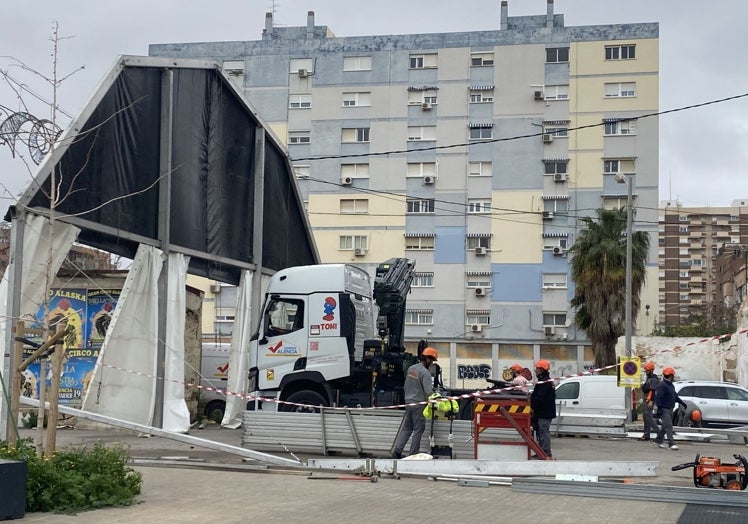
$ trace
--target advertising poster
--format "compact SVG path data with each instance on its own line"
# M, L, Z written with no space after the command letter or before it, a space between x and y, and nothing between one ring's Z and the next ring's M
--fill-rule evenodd
M65 351L60 382L59 403L77 408L81 406L83 397L89 385L97 359L117 301L120 295L120 290L59 289L51 291L51 295L48 318L50 327L65 320L67 329L63 344ZM24 373L23 395L38 399L42 360L36 360ZM36 316L36 327L43 327L44 309L40 308ZM24 349L24 358L30 356L35 348L27 345ZM47 388L51 388L51 377L48 370L45 379ZM38 344L41 340L34 339Z

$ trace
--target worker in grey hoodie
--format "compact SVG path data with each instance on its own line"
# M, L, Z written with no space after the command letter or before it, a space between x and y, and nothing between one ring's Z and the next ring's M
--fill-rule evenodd
M438 361L438 352L433 348L427 347L421 352L420 361L408 368L404 385L405 404L413 404L406 406L404 420L394 442L392 453L393 458L400 459L405 446L409 438L411 438L410 455L419 453L421 438L425 430L426 421L423 412L424 407L422 403L426 401L433 391L433 379L429 369L432 363Z

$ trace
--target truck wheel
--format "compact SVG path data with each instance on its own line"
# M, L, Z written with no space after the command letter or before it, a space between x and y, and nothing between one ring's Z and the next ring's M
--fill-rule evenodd
M309 405L307 406L301 406L290 404L282 404L280 411L289 412L300 412L315 413L319 412L319 409L310 407L313 406L327 406L328 404L326 399L316 392L307 390L292 393L286 400L291 403L302 404Z
M218 423L222 422L225 410L225 401L219 400L213 400L207 404L204 410L205 416L210 420Z

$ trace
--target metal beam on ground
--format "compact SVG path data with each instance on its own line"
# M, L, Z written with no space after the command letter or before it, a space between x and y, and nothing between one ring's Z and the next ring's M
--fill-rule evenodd
M118 419L65 406L59 406L59 412L85 419L120 428L157 436L217 451L225 452L275 465L303 467L301 462L255 451L241 447L229 445L184 434L176 433L153 427ZM40 406L38 400L21 396L21 403L36 407Z
M697 488L639 484L626 484L606 482L586 482L523 478L515 478L512 484L512 491L531 493L537 493L559 495L567 495L600 498L612 498L632 500L705 505L748 507L748 498L744 492L716 489Z

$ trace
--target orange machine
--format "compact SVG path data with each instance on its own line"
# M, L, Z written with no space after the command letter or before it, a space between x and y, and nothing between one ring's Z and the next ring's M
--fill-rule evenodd
M732 456L738 461L733 464L723 464L720 458L706 457L701 457L697 454L694 462L686 463L671 467L673 471L684 469L690 467L694 467L693 477L694 485L697 487L714 488L732 490L744 490L748 484L748 460L741 455L735 454Z

